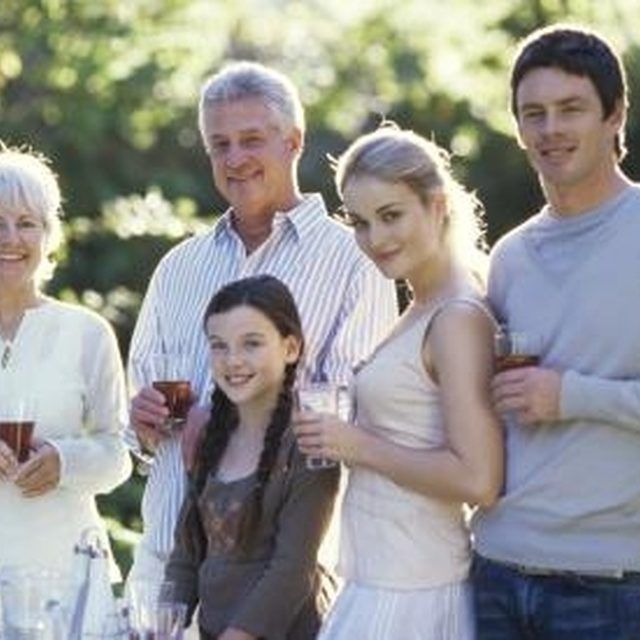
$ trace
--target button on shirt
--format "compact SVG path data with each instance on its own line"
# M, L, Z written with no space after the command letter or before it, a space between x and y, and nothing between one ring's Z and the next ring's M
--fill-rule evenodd
M152 277L135 329L130 350L129 373L133 392L151 383L148 362L151 354L171 351L178 347L189 352L192 364L191 382L196 394L205 401L211 390L209 363L203 324L204 311L213 294L223 285L244 277L266 273L278 277L291 289L301 316L306 343L302 377L308 380L348 381L353 366L367 355L393 324L398 313L393 281L384 279L371 262L358 250L350 230L330 218L319 194L311 194L288 213L276 213L270 235L261 246L248 255L232 224L232 211L227 211L210 231L182 242L162 259ZM144 527L143 544L159 558L166 558L172 547L174 530L186 485L179 440L174 438L160 444L151 467L142 503Z

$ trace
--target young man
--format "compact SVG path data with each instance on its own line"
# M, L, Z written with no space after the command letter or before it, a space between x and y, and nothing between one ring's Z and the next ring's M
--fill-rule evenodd
M154 354L183 350L190 352L193 366L190 378L196 393L205 402L210 383L207 350L202 323L204 310L212 295L224 284L248 275L270 273L286 283L297 301L305 332L304 377L308 380L347 381L353 364L363 358L384 335L396 316L395 291L357 248L350 232L329 218L320 194L302 195L295 176L304 141L304 114L296 89L285 76L258 64L242 62L229 65L208 80L202 89L199 111L200 130L210 160L214 184L231 206L208 233L185 241L164 257L153 275L133 337L130 356L130 375L137 393L132 402L131 423L141 444L156 450L142 504L144 531L129 579L162 580L166 560L173 545L173 533L187 482L178 437L162 438L158 430L168 415L162 397L152 388L147 363Z
M507 469L505 493L494 509L478 513L473 523L477 556L474 569L479 640L629 640L640 637L640 321L640 186L630 182L618 165L624 154L626 91L623 69L612 49L599 35L576 28L560 26L534 32L523 44L514 62L511 79L512 105L520 143L539 177L547 202L543 209L500 241L492 253L489 296L497 316L512 331L529 333L541 342L540 364L496 374L493 383L494 403L506 422Z

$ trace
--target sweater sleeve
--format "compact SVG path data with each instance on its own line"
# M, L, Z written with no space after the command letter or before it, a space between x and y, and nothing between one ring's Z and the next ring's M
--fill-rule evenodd
M61 462L61 476L60 485L70 489L90 494L107 493L126 480L131 470L131 462L122 437L126 416L126 400L123 371L115 336L109 326L102 319L92 318L83 335L81 362L85 384L83 396L84 413L82 431L79 437L67 437L53 438L48 441L58 450Z
M263 575L243 600L229 624L230 627L238 628L261 638L284 638L305 601L313 592L317 571L317 552L330 520L339 481L339 467L320 470L307 470L304 458L295 449L292 461L293 473L275 524L277 532L274 553Z
M190 624L194 611L199 599L198 592L198 577L200 562L198 555L203 555L203 550L191 550L194 545L187 544L191 536L186 523L186 516L193 503L193 498L188 494L182 505L176 528L175 543L165 570L165 579L174 584L174 592L173 596L177 601L187 604L187 624Z
M613 380L584 375L570 370L563 373L560 404L561 418L567 420L591 420L600 421L635 431L640 434L640 380Z

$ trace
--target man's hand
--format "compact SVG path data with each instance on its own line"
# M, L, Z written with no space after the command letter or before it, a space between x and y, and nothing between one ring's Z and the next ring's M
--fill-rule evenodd
M164 395L152 387L143 387L131 401L130 422L143 449L154 452L162 441L170 437L170 431L163 429L170 412L166 405Z
M247 632L240 629L235 628L227 627L222 634L218 636L218 640L256 640L255 636Z
M492 380L492 394L494 406L497 412L501 414L513 412L521 425L555 422L559 419L560 396L561 390L561 374L555 370L537 367L523 367L509 370L498 374Z
M31 454L28 460L18 466L14 476L14 483L21 489L23 497L30 498L44 495L57 487L60 481L61 462L57 449L47 442L36 444L35 451Z
M194 404L189 411L186 422L181 432L181 446L184 465L186 470L190 472L193 468L196 460L198 450L200 447L204 438L205 431L205 427L210 417L210 407L199 406Z

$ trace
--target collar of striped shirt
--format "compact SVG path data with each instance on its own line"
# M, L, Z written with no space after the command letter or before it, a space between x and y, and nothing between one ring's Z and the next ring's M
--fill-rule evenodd
M323 219L327 217L328 213L321 195L317 193L303 195L302 201L294 208L286 212L277 211L274 215L274 225L285 224L290 226L296 235L297 239L304 240L311 234L315 232L315 228ZM232 226L233 216L233 209L229 207L216 223L214 232L216 240L228 234L235 233Z

